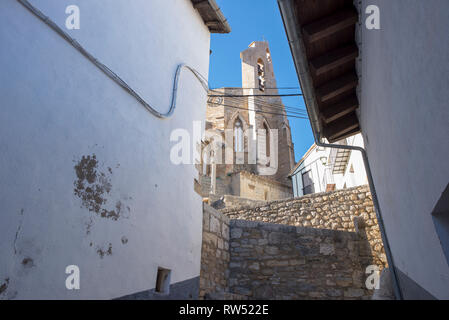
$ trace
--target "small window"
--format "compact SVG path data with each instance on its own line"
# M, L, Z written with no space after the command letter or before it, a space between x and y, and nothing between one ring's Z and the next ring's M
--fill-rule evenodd
M267 47L266 52L267 61L271 63L271 55L269 50Z
M349 170L350 173L354 173L354 168L352 163Z
M168 294L169 294L170 280L171 270L159 267L157 273L156 285L155 290L157 293Z
M309 171L302 173L303 191L303 195L311 194L315 192L314 189L314 184L312 178L311 171Z

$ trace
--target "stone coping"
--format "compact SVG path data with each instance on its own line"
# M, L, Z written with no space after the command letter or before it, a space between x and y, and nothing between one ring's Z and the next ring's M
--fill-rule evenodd
M217 219L219 220L223 220L225 223L229 224L230 220L226 215L224 215L217 210L212 207L206 203L203 202L203 212L207 213L213 216Z
M253 210L263 208L267 208L277 204L284 203L288 206L289 203L293 202L298 201L330 195L337 196L343 193L346 193L354 190L363 189L368 189L365 191L370 191L368 185L361 185L363 186L358 186L350 188L326 192L315 193L299 197L291 198L276 200L267 201L267 203L263 205L258 204L237 206L230 208L225 208L220 210L221 213L226 214L243 210Z

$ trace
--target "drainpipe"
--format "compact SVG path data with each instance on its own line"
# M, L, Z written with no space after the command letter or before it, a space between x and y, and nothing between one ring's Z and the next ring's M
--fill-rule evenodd
M388 240L383 221L375 187L374 184L366 150L362 147L352 146L333 144L322 143L314 134L315 142L317 146L349 150L360 151L362 155L369 186L372 195L372 199L376 214L377 219L381 233L381 235L385 250L389 267L390 273L392 277L395 296L397 300L402 300L402 294L394 264L393 256L392 256Z
M366 150L363 147L323 143L320 138L322 129L316 112L317 108L312 82L308 68L303 40L301 32L297 28L295 15L294 17L295 8L291 0L278 0L278 4L294 62L306 106L307 113L311 123L314 139L317 146L340 149L352 150L361 152L369 185L376 214L386 255L393 284L395 296L397 300L402 300L403 298L394 262L384 224L376 191L374 184Z

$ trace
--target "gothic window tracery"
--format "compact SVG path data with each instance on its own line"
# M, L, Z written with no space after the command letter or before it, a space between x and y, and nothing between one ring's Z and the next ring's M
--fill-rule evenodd
M243 130L243 125L240 119L241 118L237 118L234 125L234 151L237 152L243 152L244 150Z

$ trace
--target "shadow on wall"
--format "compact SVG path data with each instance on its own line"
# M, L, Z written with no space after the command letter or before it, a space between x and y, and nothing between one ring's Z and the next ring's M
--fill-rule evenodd
M368 187L364 186L355 188L280 201L274 201L261 206L249 206L218 211L204 204L203 227L203 238L200 283L200 298L219 299L371 299L375 291L378 299L393 299L391 290L375 290L367 288L366 282L373 284L377 274L376 270L383 271L387 264ZM388 274L382 272L381 284L389 288Z
M374 291L366 289L365 282L366 277L365 273L366 267L372 264L372 255L368 241L354 232L290 226L239 220L230 220L230 236L229 291L253 299L370 299Z
M366 289L365 282L367 277L366 268L373 264L373 255L364 226L357 222L357 232L352 232L305 227L301 227L242 220L232 220L205 204L204 209L202 257L200 280L200 298L205 299L371 299L374 291Z

